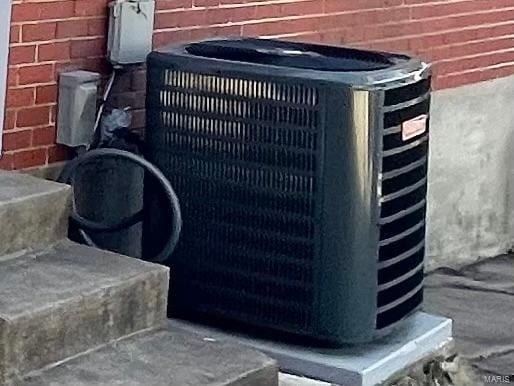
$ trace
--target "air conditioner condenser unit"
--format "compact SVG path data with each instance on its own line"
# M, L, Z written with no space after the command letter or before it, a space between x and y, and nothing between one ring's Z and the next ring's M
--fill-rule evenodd
M430 68L421 61L402 55L282 41L238 38L196 42L151 53L148 60L147 128L148 157L168 176L182 203L184 227L178 249L168 262L172 269L170 315L262 329L332 344L369 341L396 328L422 305L430 93ZM145 230L145 246L151 249L168 230L154 217Z

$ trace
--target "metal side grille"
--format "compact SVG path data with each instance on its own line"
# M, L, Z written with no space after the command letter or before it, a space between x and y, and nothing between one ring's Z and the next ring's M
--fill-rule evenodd
M153 130L152 140L157 150L153 157L176 189L183 206L184 225L183 240L174 256L174 290L182 291L181 296L197 308L193 311L271 326L281 325L296 332L309 329L313 296L313 264L317 250L316 241L317 230L315 194L317 187L319 133L321 121L320 90L305 85L223 77L163 69L159 98L160 130Z
M378 330L387 327L406 317L421 304L423 297L423 277L425 238L425 221L427 182L428 131L405 141L402 136L402 126L404 122L429 113L430 78L417 83L386 91L382 156L381 187L381 208L378 282L379 288L377 299L378 309L376 323Z

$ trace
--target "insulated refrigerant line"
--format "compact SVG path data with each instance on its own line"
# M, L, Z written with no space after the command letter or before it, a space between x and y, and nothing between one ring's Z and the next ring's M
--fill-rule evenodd
M180 237L182 226L182 219L181 210L178 198L168 179L164 175L156 166L138 155L122 150L110 148L102 148L88 151L68 163L62 173L59 177L58 181L64 183L73 184L73 178L78 168L84 165L95 161L101 158L106 158L121 159L135 164L141 167L160 183L169 204L169 208L171 212L170 234L162 250L154 257L143 257L144 260L152 262L163 262L169 259L175 249ZM143 221L143 210L124 218L116 224L111 224L103 222L94 222L83 217L77 212L74 204L72 209L71 220L79 228L79 232L85 243L90 246L99 248L93 241L87 232L114 232L131 226L139 222Z

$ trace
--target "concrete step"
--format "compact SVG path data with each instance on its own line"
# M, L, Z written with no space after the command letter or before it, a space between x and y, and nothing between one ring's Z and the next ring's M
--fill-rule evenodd
M136 386L278 386L278 369L275 362L263 354L243 346L223 341L206 339L180 328L157 330L147 334L137 335L76 358L44 371L32 374L16 385L21 386L107 386L113 385Z
M27 249L45 246L65 237L67 232L69 208L71 190L69 186L40 179L27 175L19 173L0 171L0 257Z
M165 323L169 274L167 268L105 251L96 250L67 241L61 241L51 247L27 253L14 259L0 261L0 384L4 384L7 379L18 379L25 374L136 332L161 326ZM55 199L60 199L61 194L57 194Z

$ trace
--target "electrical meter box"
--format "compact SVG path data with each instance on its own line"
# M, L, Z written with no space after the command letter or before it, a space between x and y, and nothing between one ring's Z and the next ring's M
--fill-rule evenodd
M110 10L109 32L108 45L108 58L113 64L123 65L145 63L147 55L152 51L152 42L154 22L155 6L155 0L117 0L109 4Z
M84 146L90 144L93 136L96 117L98 86L100 79L100 74L94 72L84 71L74 71L60 74L59 83L59 94L57 143L73 147Z

